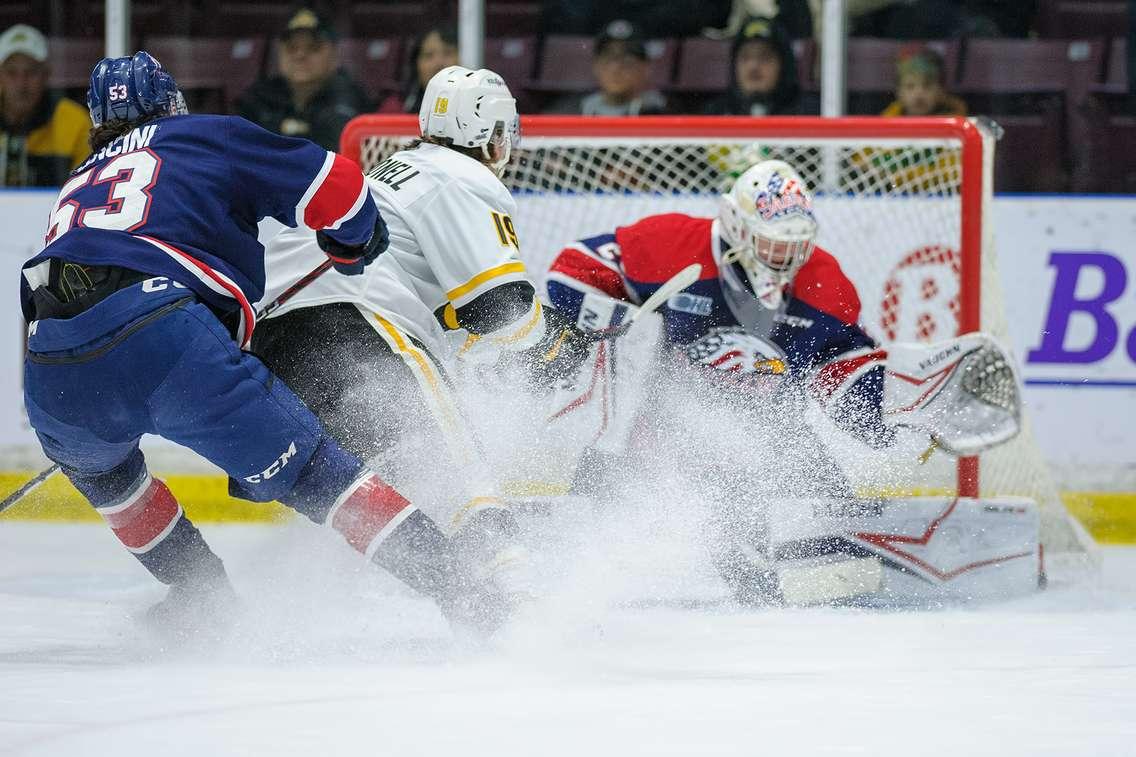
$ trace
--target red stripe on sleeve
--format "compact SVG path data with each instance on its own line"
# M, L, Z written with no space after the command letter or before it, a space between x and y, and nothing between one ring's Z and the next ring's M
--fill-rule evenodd
M364 180L359 165L337 154L329 171L305 208L303 222L309 228L318 230L330 226L347 214L355 203L362 189Z
M574 279L587 286L600 291L615 299L628 300L628 295L622 279L617 272L577 249L570 247L562 250L552 264L550 271Z
M831 315L847 325L856 325L860 317L861 305L856 288L843 271L838 262L829 252L817 247L795 278L791 286L792 296L827 314Z

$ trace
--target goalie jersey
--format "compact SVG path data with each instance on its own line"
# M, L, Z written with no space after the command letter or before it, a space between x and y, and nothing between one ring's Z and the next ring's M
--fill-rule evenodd
M366 310L379 313L423 344L437 358L453 354L455 341L468 352L493 348L511 350L530 346L544 334L544 323L540 305L519 253L519 242L512 220L516 203L501 181L482 163L447 147L424 143L393 155L370 171L365 180L388 226L391 240L387 251L360 276L345 276L332 271L317 279L276 312L282 314L294 309L336 302L351 302ZM286 229L268 244L272 258L265 300L270 300L323 261L312 233Z
M675 274L692 263L702 264L700 279L661 307L667 341L674 346L689 346L721 329L745 329L769 340L784 352L789 376L816 398L839 424L874 446L889 443L894 434L880 418L886 353L859 327L860 301L855 288L832 255L818 246L789 286L783 306L775 312L764 311L748 287L745 276L732 276L719 265L728 245L720 236L717 220L674 213L647 217L633 224L567 245L552 261L545 285L552 305L573 319L578 315L587 292L639 304Z

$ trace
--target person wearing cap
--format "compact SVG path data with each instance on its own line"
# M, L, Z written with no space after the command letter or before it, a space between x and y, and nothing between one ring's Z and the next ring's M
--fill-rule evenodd
M337 150L342 129L352 117L371 108L368 98L358 84L344 71L338 68L337 35L325 18L304 7L295 13L280 36L277 50L279 74L261 79L247 91L238 104L239 115L281 135L307 138L329 150Z
M967 106L963 100L948 93L945 88L944 66L942 58L930 48L914 47L902 50L896 60L897 85L896 99L880 114L885 117L908 116L966 116Z
M745 115L758 116L796 114L801 113L800 90L795 60L790 40L783 26L774 20L766 18L751 18L740 26L732 44L730 68L730 86L727 92L707 104L705 112L712 115Z
M578 114L592 116L632 116L664 113L668 107L663 94L650 88L650 66L645 40L637 27L625 20L617 20L610 23L596 39L594 47L592 69L599 88L594 92L581 97L577 96L565 99L554 105L550 112Z
M25 24L16 24L0 35L0 186L58 186L63 184L71 170L82 162L89 154L87 138L91 125L86 109L77 103L47 89L48 72L46 39L38 30Z

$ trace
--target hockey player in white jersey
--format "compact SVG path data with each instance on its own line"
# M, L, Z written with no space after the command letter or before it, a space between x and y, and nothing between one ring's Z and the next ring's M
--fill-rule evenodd
M436 74L428 84L419 116L421 138L376 166L366 177L372 194L389 226L391 242L383 261L355 279L330 271L293 298L258 329L252 348L354 452L407 485L420 502L434 502L433 515L483 566L519 552L510 548L513 524L472 431L451 387L444 364L453 358L494 359L501 351L523 351L547 337L542 307L519 255L519 242L512 220L516 203L499 178L520 135L515 101L501 77L491 71L451 66ZM285 231L270 242L271 260L282 261L268 271L267 299L318 264L323 254L313 233Z

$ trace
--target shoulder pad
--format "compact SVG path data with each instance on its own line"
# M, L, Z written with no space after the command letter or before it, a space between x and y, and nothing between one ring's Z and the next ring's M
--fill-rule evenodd
M860 316L861 304L855 286L844 273L835 257L821 247L816 247L808 260L794 279L790 292L792 296L815 308L836 318L848 325L857 325Z
M615 239L619 245L623 267L628 278L640 283L662 283L692 263L702 264L702 279L717 277L717 266L713 258L711 229L714 219L693 217L677 213L671 213L647 217L631 225L615 229Z

